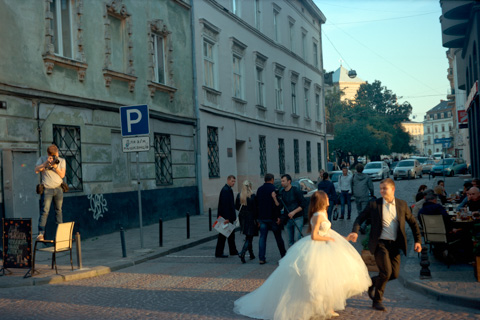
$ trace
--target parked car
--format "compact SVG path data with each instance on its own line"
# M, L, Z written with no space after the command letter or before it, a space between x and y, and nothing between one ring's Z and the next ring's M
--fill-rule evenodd
M310 201L310 199L313 194L313 193L317 191L317 186L313 181L308 178L300 178L296 179L292 179L292 186L296 187L302 191L304 195L304 198L306 206L304 209L304 222L305 224L308 220L308 209ZM275 179L274 184L275 188L278 190L282 188L281 185L281 180L279 179Z
M406 159L408 160L403 160L398 163L393 172L394 180L396 180L399 178L415 179L418 175L421 179L422 177L422 167L418 160L414 159Z
M364 157L358 157L357 160L359 163L365 164L366 160L366 158Z
M366 164L364 168L363 173L368 175L373 180L381 180L390 176L390 170L386 162L384 161L374 161Z
M429 174L432 168L436 163L434 160L427 160L422 166L422 173L425 174Z
M443 152L437 152L433 154L433 160L437 160L438 161L444 158L444 156Z
M441 160L434 165L429 173L434 176L438 175L453 176L456 174L463 174L468 172L467 165L463 159L455 158L447 158Z
M399 161L393 161L390 165L390 175L393 175L393 171L397 165Z
M428 159L428 157L424 157L414 156L416 157L411 157L411 159L415 159L419 161L419 163L423 166L426 162Z

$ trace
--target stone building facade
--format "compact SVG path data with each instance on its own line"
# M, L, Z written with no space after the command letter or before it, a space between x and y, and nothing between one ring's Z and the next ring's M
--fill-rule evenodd
M219 191L225 183L228 175L233 174L238 178L234 191L239 191L244 180L249 178L255 189L262 185L264 173L272 173L278 178L286 172L295 178L306 176L316 180L319 168L325 168L326 152L326 130L325 121L321 26L326 18L311 0L285 0L281 1L261 0L242 1L238 0L199 0L193 2L196 50L196 81L200 119L199 127L201 158L201 169L204 209L217 207Z
M428 111L423 122L424 134L425 154L429 156L438 152L442 152L453 155L454 150L452 142L453 140L453 125L454 127L453 114L454 109L446 100L441 100L440 103ZM438 142L436 139L448 139L450 142L449 146L445 149L443 144Z
M416 150L416 154L420 155L424 155L424 124L420 122L408 121L406 122L402 122L402 127L403 127L405 131L409 133L411 137L410 145L414 147Z
M32 218L35 232L39 213L39 196L35 194L35 186L39 181L34 172L36 160L52 142L59 146L60 156L67 160L66 180L71 190L65 195L63 213L65 221L75 221L77 230L85 237L116 231L121 227L139 227L137 187L141 189L144 224L185 215L187 211L193 214L198 213L198 194L196 170L194 133L196 126L193 91L193 70L190 3L179 0L142 0L141 5L136 0L37 0L15 1L0 0L0 103L0 150L2 174L0 178L0 214L6 217ZM119 106L149 105L150 151L137 153L123 153L120 126ZM54 231L54 214L52 208L46 233Z

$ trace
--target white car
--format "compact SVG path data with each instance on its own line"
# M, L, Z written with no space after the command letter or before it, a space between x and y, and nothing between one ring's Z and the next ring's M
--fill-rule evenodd
M417 159L408 159L407 160L403 160L398 163L393 172L394 180L397 180L398 178L415 179L418 175L421 179L422 177L422 166Z
M382 180L386 178L390 177L390 170L388 164L384 161L373 161L375 162L370 162L366 164L364 168L363 173L368 175L372 180Z

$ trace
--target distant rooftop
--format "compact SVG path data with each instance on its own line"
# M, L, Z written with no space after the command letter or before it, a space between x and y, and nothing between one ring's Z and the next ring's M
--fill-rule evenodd
M348 70L342 66L339 67L333 74L333 83L345 82L360 83L364 83L366 82L357 76L351 79L348 75Z
M452 106L449 106L448 103L450 101L446 100L441 100L440 103L428 111L427 110L427 114L435 113L440 111L444 111L452 109Z

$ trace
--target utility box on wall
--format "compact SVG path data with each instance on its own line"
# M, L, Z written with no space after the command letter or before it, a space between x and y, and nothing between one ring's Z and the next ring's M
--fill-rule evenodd
M5 215L6 218L32 218L32 230L37 231L39 215L39 195L36 194L36 186L39 182L38 175L35 174L35 166L37 158L36 150L14 149L2 149L3 176L3 187Z

